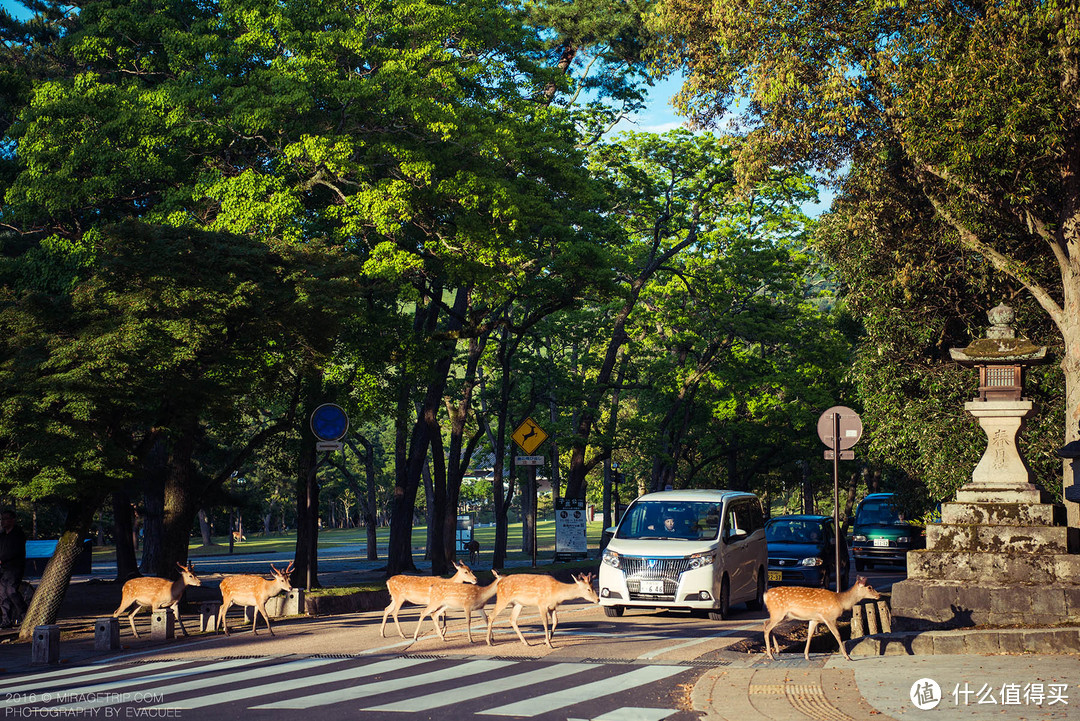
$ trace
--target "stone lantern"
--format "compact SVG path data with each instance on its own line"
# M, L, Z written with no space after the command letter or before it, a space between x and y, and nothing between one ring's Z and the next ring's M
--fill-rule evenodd
M979 372L979 389L977 398L965 404L965 409L978 419L988 438L988 446L972 477L972 483L963 488L969 491L996 491L1009 490L1035 492L1035 487L1029 482L1030 472L1016 445L1016 439L1025 419L1033 413L1033 402L1023 397L1023 381L1026 367L1046 360L1046 347L1039 347L1025 339L1017 338L1011 324L1016 315L1008 305L1000 304L987 314L991 324L984 338L978 339L963 349L950 349L951 358L961 364L976 367Z
M951 350L953 360L979 369L979 396L964 406L977 419L988 437L987 447L969 482L958 489L954 501L941 503L941 522L926 525L927 548L908 551L908 578L892 587L893 630L924 632L929 630L987 625L1054 625L1080 622L1080 555L1068 553L1067 528L1055 524L1054 506L1031 480L1031 474L1015 443L1025 419L1034 412L1032 401L1023 397L1024 372L1028 366L1046 360L1046 348L1017 337L1011 326L1014 311L1002 304L988 313L992 325L985 336L965 348ZM999 652L1013 649L978 647L975 652ZM924 640L907 646L912 649L930 642ZM957 643L955 636L942 642ZM1078 450L1067 446L1066 454Z

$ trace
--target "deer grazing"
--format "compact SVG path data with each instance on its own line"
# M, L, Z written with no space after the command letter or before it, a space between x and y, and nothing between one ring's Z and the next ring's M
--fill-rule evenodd
M292 561L285 570L278 569L271 564L273 577L270 581L258 575L232 575L224 577L220 584L222 603L218 616L218 622L227 637L229 633L226 622L226 615L231 605L254 606L252 632L257 635L256 625L260 612L263 617L270 634L274 636L265 607L268 599L282 592L288 592L292 589L289 575L293 566Z
M392 577L387 581L387 589L391 597L391 602L384 611L380 633L385 638L385 627L388 615L392 612L394 622L400 636L406 638L399 624L398 614L401 607L406 602L425 606L429 603L431 587L438 582L446 581L465 584L475 584L477 580L475 575L467 565L454 562L456 573L449 580L436 577L413 576L400 574Z
M441 641L446 639L439 620L444 621L445 612L451 609L464 611L467 618L467 630L469 642L472 643L471 630L471 618L473 610L479 610L486 620L486 614L483 610L484 605L496 594L498 585L503 578L493 568L494 582L487 586L455 583L449 580L442 580L432 585L429 602L420 615L414 635L414 642L418 638L423 619L429 614Z
M115 619L134 603L135 607L128 618L135 637L140 637L134 622L134 616L145 606L152 610L172 607L177 622L185 636L189 635L181 620L179 610L179 602L186 586L201 586L201 580L194 575L194 563L186 567L177 563L181 576L174 581L157 577L143 577L130 579L122 586L122 599L119 607L112 615Z
M819 623L825 623L836 639L845 658L850 659L836 626L837 618L863 599L880 599L880 594L867 584L866 578L860 576L852 587L840 593L821 588L785 587L770 588L763 596L770 618L764 623L764 632L767 658L774 659L770 643L772 629L787 618L809 621L809 625L804 657L808 661L810 644ZM779 654L779 644L775 647Z
M553 648L551 639L557 626L557 608L560 603L577 598L582 598L592 603L599 603L599 598L592 586L592 574L583 574L573 577L572 583L563 583L548 575L532 574L521 574L506 577L499 585L495 607L488 620L487 633L487 644L492 645L492 630L495 619L506 606L513 603L514 607L511 612L510 623L522 643L528 646L528 642L522 634L517 624L517 619L524 606L538 606L545 636L545 642L549 648ZM552 619L551 629L548 629L547 617L550 612Z

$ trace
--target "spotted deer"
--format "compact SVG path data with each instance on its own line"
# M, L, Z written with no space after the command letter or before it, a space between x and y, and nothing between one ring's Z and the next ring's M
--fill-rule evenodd
M122 586L122 599L119 607L112 615L115 619L134 603L135 608L128 617L133 633L137 639L139 635L133 617L144 607L148 607L152 610L172 608L174 616L184 635L189 635L180 618L179 605L182 594L187 586L201 586L201 580L195 576L193 563L186 567L177 562L181 574L178 579L172 580L156 577L143 577L130 579Z
M599 598L592 586L592 574L586 574L574 577L571 583L563 583L548 575L536 574L519 574L506 577L498 587L496 604L492 613L488 618L487 635L487 644L492 645L492 630L495 619L507 605L514 604L510 619L510 624L523 644L530 645L521 632L517 624L518 616L524 606L537 606L544 630L545 642L549 648L553 648L551 640L558 623L557 608L561 603L577 598L582 598L592 603L599 603ZM549 612L552 619L551 629L548 628L547 619Z
M787 619L809 621L807 640L803 656L808 661L810 644L819 623L825 623L836 639L845 658L850 660L835 623L842 614L863 599L880 599L880 594L868 585L865 577L859 577L853 586L840 593L826 589L785 586L768 589L763 597L770 617L764 624L764 632L767 657L772 661L773 657L770 643L772 630L780 623ZM779 644L775 649L779 654Z
M442 580L432 585L429 602L420 614L413 640L417 640L423 620L427 615L431 616L432 622L441 640L445 640L445 635L439 622L444 617L447 610L463 610L467 618L467 630L469 642L472 643L471 630L471 619L473 610L479 610L487 621L483 606L496 594L498 585L503 578L493 568L494 582L487 586L455 583L449 580Z
M218 622L225 634L229 635L225 616L232 604L254 607L252 631L257 635L256 625L260 612L271 635L275 635L271 627L265 606L268 599L282 592L288 592L292 589L289 575L294 565L291 561L286 570L278 569L271 564L273 578L269 580L257 575L232 575L224 577L220 584L222 603L218 616Z
M380 632L381 636L385 637L385 627L388 615L392 612L394 622L400 636L406 638L399 624L398 613L405 602L426 606L429 602L431 586L440 581L474 584L478 581L475 575L467 565L453 562L457 572L449 579L444 579L437 577L413 576L401 574L391 577L387 582L387 589L391 597L391 601L384 611Z

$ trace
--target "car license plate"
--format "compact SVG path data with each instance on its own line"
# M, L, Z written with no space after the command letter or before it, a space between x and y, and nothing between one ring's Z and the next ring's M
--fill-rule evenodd
M782 571L768 571L768 582L782 582Z
M660 595L664 593L664 584L662 580L641 580L640 592L644 594L649 594Z
M874 547L889 547L890 543L888 539L882 539L874 539Z

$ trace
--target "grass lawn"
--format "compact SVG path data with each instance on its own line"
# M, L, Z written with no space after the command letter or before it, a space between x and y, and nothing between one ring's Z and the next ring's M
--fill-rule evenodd
M260 533L246 533L246 541L234 545L233 553L272 553L291 552L295 547L296 532L264 534ZM357 545L366 550L366 530L362 528L350 529L323 529L319 535L319 548L329 550L344 546ZM539 520L537 530L537 560L555 553L555 520ZM188 557L195 558L229 554L228 537L213 537L213 546L203 546L201 538L193 538ZM528 559L529 555L520 552L521 544L522 524L510 524L508 531L508 558L512 560ZM474 538L480 543L482 556L489 558L494 546L495 527L474 528ZM603 528L602 521L595 521L587 524L587 542L590 549L598 548ZM100 562L115 560L115 548L111 546L95 546L94 551L94 560ZM412 543L414 549L423 549L426 545L426 527L413 528ZM381 557L388 541L389 528L379 528L376 533Z

